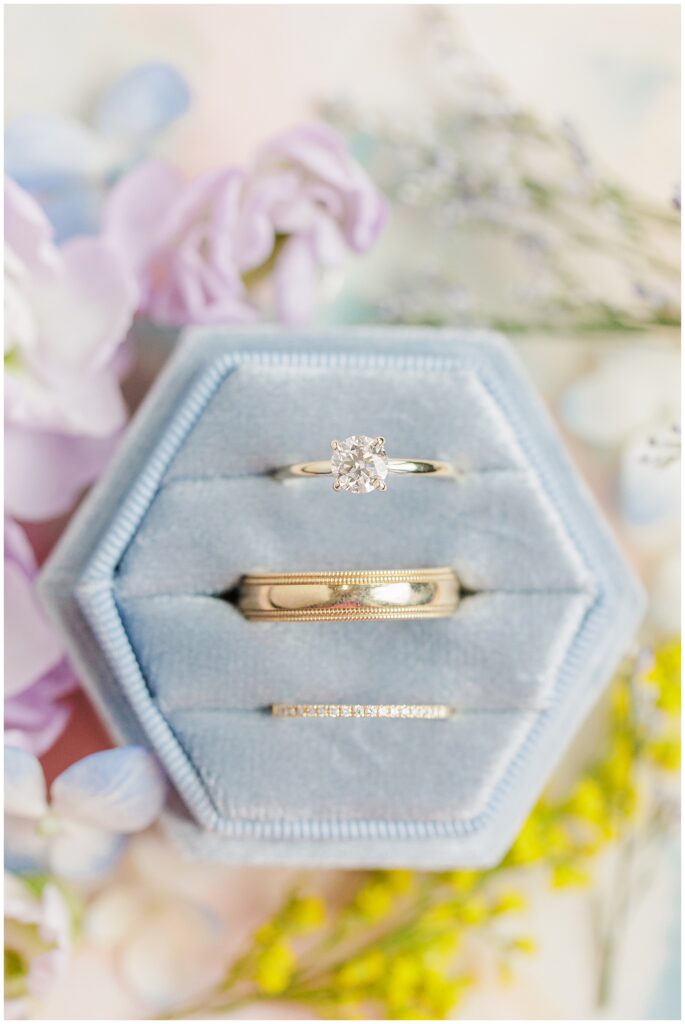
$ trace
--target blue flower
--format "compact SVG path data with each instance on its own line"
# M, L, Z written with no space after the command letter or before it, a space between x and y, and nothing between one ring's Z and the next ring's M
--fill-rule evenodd
M101 876L113 867L123 850L127 835L141 831L153 823L163 808L167 785L154 756L141 747L131 746L97 752L71 765L53 782L49 801L41 763L27 751L11 747L5 747L5 855L8 868L19 873L47 872L76 881L87 881Z
M111 184L120 174L148 153L152 141L189 109L190 93L185 79L173 68L163 63L149 63L133 69L116 81L103 95L88 126L66 115L30 115L19 118L10 125L5 136L5 171L40 202L52 223L58 240L97 231L103 197Z

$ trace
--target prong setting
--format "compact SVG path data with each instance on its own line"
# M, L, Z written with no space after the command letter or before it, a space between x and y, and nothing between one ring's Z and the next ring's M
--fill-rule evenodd
M360 494L378 490L383 491L387 489L385 481L389 471L388 462L384 446L386 440L381 436L371 437L364 435L353 435L342 440L331 441L333 452L331 459L331 471L334 478L334 490Z

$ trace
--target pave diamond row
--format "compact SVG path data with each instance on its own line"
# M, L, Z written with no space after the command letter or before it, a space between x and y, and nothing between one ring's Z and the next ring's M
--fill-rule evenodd
M381 704L377 705L325 704L273 704L272 714L281 717L338 718L395 718L444 719L452 716L453 710L450 706L441 704Z

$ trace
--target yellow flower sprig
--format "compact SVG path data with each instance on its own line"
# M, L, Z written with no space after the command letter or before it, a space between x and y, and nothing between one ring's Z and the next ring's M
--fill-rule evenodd
M535 954L534 938L511 932L511 920L527 908L522 886L531 867L546 869L553 888L591 884L594 858L603 849L653 817L654 777L676 771L680 761L680 643L675 641L660 646L646 658L642 655L615 679L610 691L607 739L603 754L588 766L567 795L558 801L540 800L506 856L494 869L427 873L391 870L368 873L348 903L331 915L318 895L290 894L277 913L254 933L249 950L229 969L224 983L201 1004L178 1015L229 1013L238 1006L270 999L305 1006L324 1017L350 1019L443 1019L453 1014L477 979L473 944L491 942L503 983L511 977L516 957Z

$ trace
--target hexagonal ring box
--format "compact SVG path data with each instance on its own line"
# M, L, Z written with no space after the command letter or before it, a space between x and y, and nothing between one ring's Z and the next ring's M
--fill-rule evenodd
M157 381L128 431L114 464L79 510L42 574L42 593L66 638L85 685L119 742L142 742L155 750L174 785L165 823L183 846L201 857L245 863L434 868L489 865L503 856L563 751L632 640L644 599L585 487L570 463L547 414L506 343L488 333L366 328L310 331L191 329ZM247 621L232 599L243 573L442 567L455 568L463 590L456 614L433 620L305 623ZM334 492L330 478L278 480L274 468L330 456L330 440L356 434L384 437L389 456L443 461L459 468L458 478L389 477L386 491L361 495ZM276 718L268 710L275 703L446 704L455 710L449 720Z

